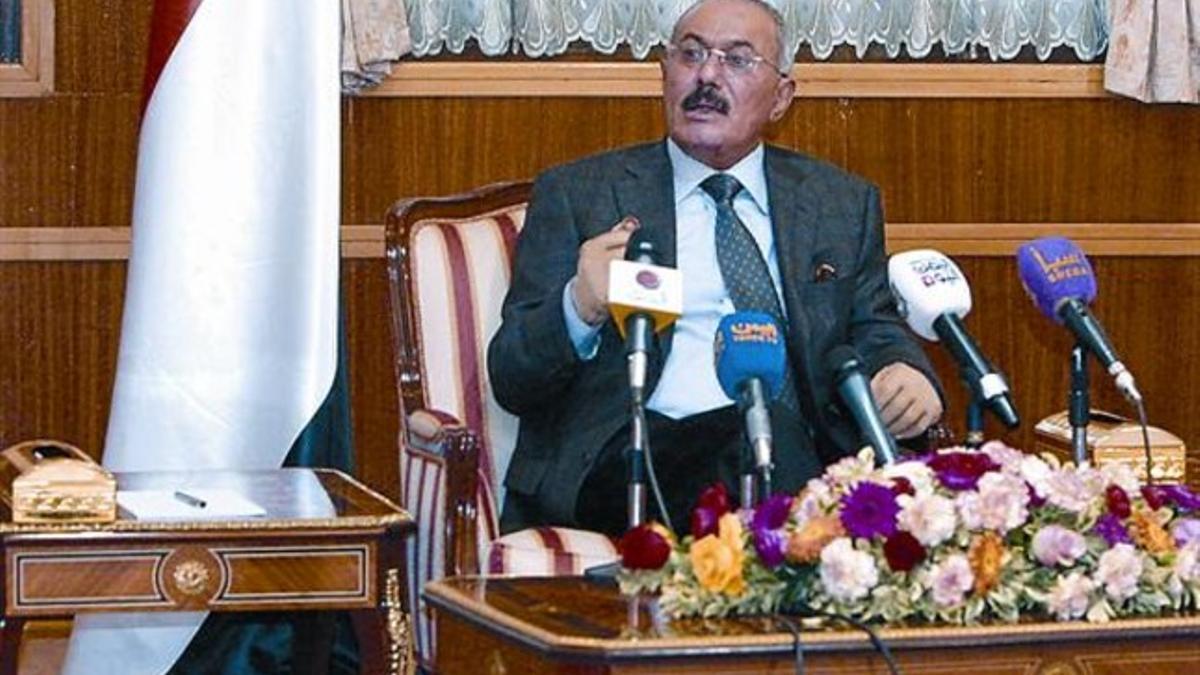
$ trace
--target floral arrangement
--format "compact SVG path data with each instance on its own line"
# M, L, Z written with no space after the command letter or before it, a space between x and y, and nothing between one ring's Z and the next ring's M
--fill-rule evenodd
M621 540L623 592L659 592L661 608L673 618L807 610L837 613L865 621L971 624L986 621L1014 622L1025 616L1101 622L1117 617L1155 614L1196 608L1200 597L1200 512L1200 498L1183 486L1143 485L1127 465L1075 466L1048 455L1033 456L994 441L977 450L954 448L876 469L870 449L837 462L795 496L778 494L749 511L734 511L723 485L705 489L691 515L691 534L679 540L655 522L631 530Z

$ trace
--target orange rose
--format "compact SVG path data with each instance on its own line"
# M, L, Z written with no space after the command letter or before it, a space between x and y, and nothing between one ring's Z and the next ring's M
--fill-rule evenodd
M974 592L979 595L984 595L994 588L998 581L1003 563L1005 549L1001 539L995 532L987 532L973 538L968 553L968 558L974 578Z
M712 592L719 592L734 596L742 594L745 589L743 574L744 553L741 522L734 513L727 513L719 519L718 535L708 535L693 543L689 554L694 574L702 587Z
M1160 554L1172 552L1176 547L1173 537L1157 522L1152 513L1139 509L1133 513L1129 527L1130 536L1136 544L1152 554Z
M788 561L796 563L808 563L816 561L819 557L821 552L828 543L845 534L844 529L839 518L835 516L821 516L809 520L802 529L793 533L788 540L786 554Z

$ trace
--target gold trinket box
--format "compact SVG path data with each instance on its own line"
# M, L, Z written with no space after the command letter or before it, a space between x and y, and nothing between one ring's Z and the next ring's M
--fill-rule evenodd
M1146 481L1146 467L1144 443L1141 426L1135 422L1107 412L1091 410L1087 433L1088 446L1094 466L1102 466L1109 463L1122 463L1133 469L1141 481ZM1186 476L1186 446L1180 438L1161 428L1148 426L1151 454L1151 471L1155 483L1184 484ZM1035 427L1035 451L1049 452L1065 460L1071 459L1071 428L1067 411L1043 418Z
M0 496L10 507L14 523L110 522L116 519L116 482L114 476L77 447L59 441L47 440L33 440L17 444L0 452Z

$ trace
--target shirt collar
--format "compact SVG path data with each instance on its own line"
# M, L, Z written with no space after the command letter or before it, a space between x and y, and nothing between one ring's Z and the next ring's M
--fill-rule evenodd
M684 152L669 136L667 142L667 150L673 169L675 204L677 205L696 190L705 179L718 172ZM733 166L724 172L735 176L742 185L745 193L749 195L762 214L769 216L764 165L764 146L760 142L754 150Z

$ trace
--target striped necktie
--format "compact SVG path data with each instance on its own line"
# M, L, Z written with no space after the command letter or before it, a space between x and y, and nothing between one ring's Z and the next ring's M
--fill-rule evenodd
M787 335L786 325L776 290L763 255L750 232L734 211L733 201L743 187L733 175L718 172L704 180L700 187L713 198L716 204L716 218L715 239L718 262L727 290L736 309L740 311L759 311L769 314L777 321L783 334ZM800 413L792 369L789 364L785 370L785 379L778 400L792 412Z

